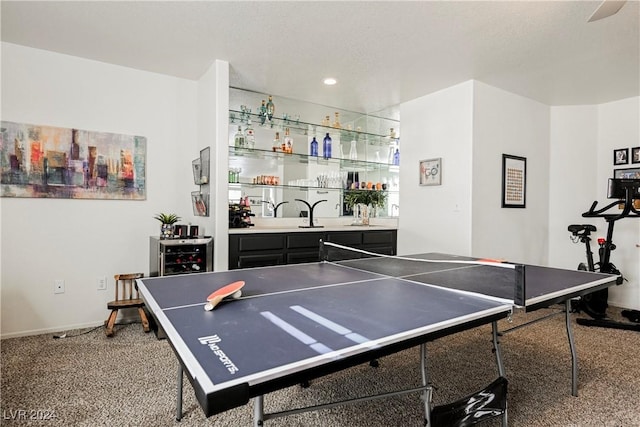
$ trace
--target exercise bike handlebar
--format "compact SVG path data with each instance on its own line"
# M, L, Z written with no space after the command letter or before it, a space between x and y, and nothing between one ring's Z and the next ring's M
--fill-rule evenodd
M594 201L589 210L581 215L584 217L605 217L610 223L626 217L640 217L640 210L636 209L634 204L633 195L637 190L638 184L633 185L624 185L625 195L624 200L619 199L611 203L600 209L596 209L597 201ZM622 211L616 214L612 213L605 213L611 209L611 208L622 205Z

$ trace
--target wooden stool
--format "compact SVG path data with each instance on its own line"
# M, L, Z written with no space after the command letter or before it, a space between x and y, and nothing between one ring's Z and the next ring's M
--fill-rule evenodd
M117 316L118 310L128 308L137 308L141 319L144 332L150 332L149 323L144 308L144 301L139 297L136 279L144 277L143 273L135 273L133 274L118 274L114 276L116 282L115 287L115 300L108 303L106 307L112 311L105 323L106 327L105 334L110 337L114 335L114 326Z

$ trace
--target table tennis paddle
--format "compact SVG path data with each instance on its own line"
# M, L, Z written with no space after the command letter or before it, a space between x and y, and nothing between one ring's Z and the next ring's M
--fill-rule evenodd
M241 288L245 285L245 281L238 281L227 285L221 288L210 294L207 298L207 302L204 307L205 311L210 311L214 309L216 305L222 301L225 298L230 296L235 299L240 297L242 294Z

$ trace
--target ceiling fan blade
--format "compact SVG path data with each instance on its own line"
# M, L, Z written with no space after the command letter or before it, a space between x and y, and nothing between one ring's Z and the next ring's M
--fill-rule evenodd
M626 2L626 0L604 0L598 7L588 20L588 22L596 21L613 15L619 11Z

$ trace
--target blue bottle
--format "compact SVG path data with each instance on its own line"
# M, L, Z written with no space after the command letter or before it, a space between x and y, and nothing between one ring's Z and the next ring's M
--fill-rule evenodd
M397 147L393 156L393 164L399 166L400 160L400 155L399 150Z
M331 158L332 144L332 140L328 133L326 133L326 135L323 141L323 157L326 158Z
M310 144L310 155L313 156L318 156L318 143L315 136L313 138Z

